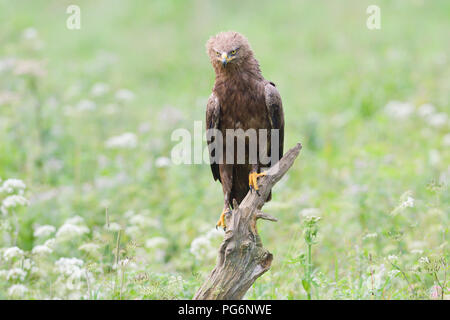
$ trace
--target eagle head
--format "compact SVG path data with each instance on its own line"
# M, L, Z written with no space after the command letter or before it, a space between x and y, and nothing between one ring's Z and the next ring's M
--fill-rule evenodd
M239 66L246 62L248 59L253 57L253 53L250 47L248 40L238 32L230 31L219 33L208 40L206 46L209 57L213 66L217 70L220 68L229 68L232 66Z

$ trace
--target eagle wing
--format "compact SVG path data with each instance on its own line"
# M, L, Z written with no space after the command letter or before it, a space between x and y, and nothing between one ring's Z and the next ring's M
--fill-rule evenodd
M284 112L283 112L281 96L276 88L274 83L268 81L265 85L265 98L269 119L271 125L271 129L279 129L279 158L283 157L284 133ZM270 165L272 166L276 163L272 163Z
M219 101L216 95L212 93L209 98L207 103L206 114L206 129L218 129L220 120L220 106ZM211 143L213 142L212 138L207 130L207 142L209 151L211 171L215 180L221 181L219 171L219 165L214 162L215 151Z

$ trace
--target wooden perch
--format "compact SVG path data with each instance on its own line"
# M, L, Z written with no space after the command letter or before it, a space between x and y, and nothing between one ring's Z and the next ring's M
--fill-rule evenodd
M234 199L232 214L226 216L227 229L218 253L217 264L203 284L196 293L193 299L198 300L218 300L241 299L256 279L270 269L273 256L268 250L264 248L257 232L256 223L258 219L277 221L277 219L261 211L271 189L284 175L292 165L303 146L299 143L289 150L278 163L270 168L265 176L260 177L258 181L259 189L259 195L255 192L249 192L239 206Z

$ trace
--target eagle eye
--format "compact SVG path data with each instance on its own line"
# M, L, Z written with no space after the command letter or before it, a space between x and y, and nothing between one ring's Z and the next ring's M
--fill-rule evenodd
M230 55L235 55L236 54L238 49L233 49L235 50L230 51Z

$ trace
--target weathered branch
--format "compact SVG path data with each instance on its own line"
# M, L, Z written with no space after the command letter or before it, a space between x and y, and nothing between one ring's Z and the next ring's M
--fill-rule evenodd
M258 181L259 189L259 195L255 192L249 192L239 206L233 199L233 212L226 217L227 230L219 250L216 266L196 293L193 299L202 300L241 299L256 279L270 269L273 256L268 250L264 248L257 232L256 223L258 219L277 221L277 219L260 211L273 186L279 181L292 165L303 146L299 143L289 150L278 163L270 168L265 176L260 177Z

